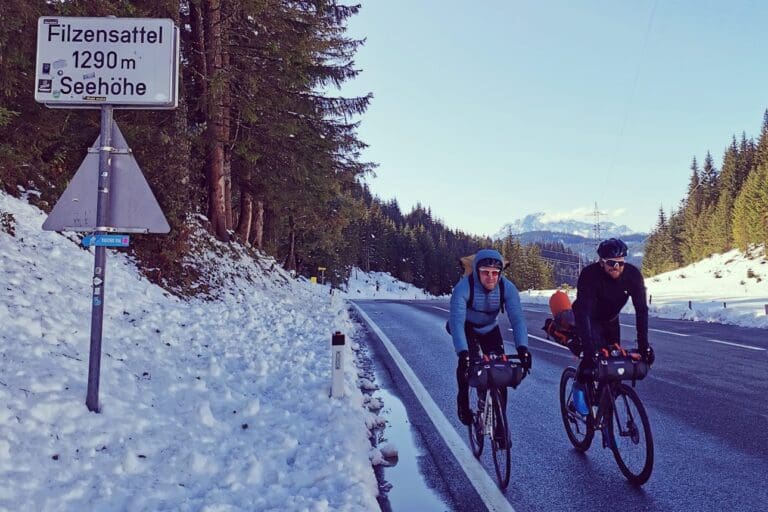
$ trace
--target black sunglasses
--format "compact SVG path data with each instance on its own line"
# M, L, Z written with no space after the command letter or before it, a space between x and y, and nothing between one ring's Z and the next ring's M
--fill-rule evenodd
M615 260L611 259L603 259L603 262L608 266L612 268L622 267L626 264L624 261Z

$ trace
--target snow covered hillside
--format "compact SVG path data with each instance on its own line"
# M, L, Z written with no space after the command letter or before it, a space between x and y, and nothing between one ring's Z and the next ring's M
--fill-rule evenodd
M761 245L745 253L735 250L722 254L717 254L686 267L646 279L646 286L650 301L650 314L657 317L726 323L744 326L768 328L768 316L765 309L768 304L768 263L764 249ZM523 292L520 297L525 301L546 303L552 291ZM633 312L631 302L625 307L624 312Z
M35 208L0 192L0 304L0 510L176 510L187 511L276 510L376 510L377 483L368 457L375 456L369 440L369 429L378 422L360 391L355 356L354 329L341 294L330 295L327 287L289 279L278 267L270 273L251 258L218 262L228 282L217 301L181 300L145 280L125 255L110 251L107 260L100 398L102 414L89 413L85 405L90 331L90 304L93 249L85 250L61 235L40 230L46 216ZM331 371L330 337L336 329L348 334L345 356L345 399L328 398Z

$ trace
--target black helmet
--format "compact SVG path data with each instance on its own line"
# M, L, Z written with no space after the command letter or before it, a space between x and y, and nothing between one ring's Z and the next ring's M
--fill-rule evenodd
M615 238L611 238L601 242L598 247L597 252L601 258L609 258L626 257L628 250L627 245L622 240Z
M479 260L477 264L477 268L484 267L492 267L497 268L501 270L503 268L503 264L500 260L493 258L484 258Z

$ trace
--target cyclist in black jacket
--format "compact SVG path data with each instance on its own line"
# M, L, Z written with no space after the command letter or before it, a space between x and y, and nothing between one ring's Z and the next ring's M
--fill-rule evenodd
M583 345L583 357L577 373L578 383L584 383L586 371L594 367L593 354L602 348L620 342L619 313L631 297L635 311L638 347L645 363L651 365L655 358L653 350L648 341L648 308L646 302L644 279L639 269L625 261L627 246L621 239L612 238L602 241L598 248L599 261L585 267L580 274L577 285L577 297L573 305L577 334ZM574 404L579 413L587 415L586 404L583 400L583 389L575 388Z

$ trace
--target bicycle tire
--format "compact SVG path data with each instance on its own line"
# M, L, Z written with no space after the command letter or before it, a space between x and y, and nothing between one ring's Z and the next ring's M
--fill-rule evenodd
M509 432L507 419L502 408L498 389L494 389L491 394L492 404L492 432L491 445L494 465L500 489L506 489L510 480L511 468L511 437ZM498 443L493 437L498 427L503 431L504 437L503 445Z
M572 387L576 377L576 369L572 367L567 367L563 372L561 376L559 397L561 414L566 433L569 440L576 450L583 452L587 451L591 445L594 435L594 429L592 421L591 422L588 416L586 420L579 415L575 411L571 411L568 406L572 399Z
M470 406L473 413L473 419L471 424L467 425L470 448L473 454L476 458L479 458L483 452L485 428L483 419L479 407L480 395L477 388L470 388Z
M649 420L644 407L636 391L626 384L620 384L615 387L614 403L611 408L611 419L608 429L611 442L611 448L615 459L621 471L630 483L638 486L647 482L652 473L654 458L654 452L653 439Z

